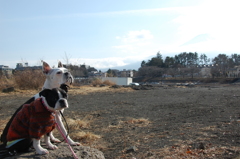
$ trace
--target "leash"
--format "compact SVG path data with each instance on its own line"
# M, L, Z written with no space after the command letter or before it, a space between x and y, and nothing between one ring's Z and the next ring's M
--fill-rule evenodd
M57 127L61 134L64 139L68 145L70 150L72 153L75 159L79 159L73 150L70 144L67 139L69 131L66 136L65 136L57 123L56 122ZM67 123L61 111L60 112L60 113L62 116L65 122L66 122L67 128L69 130Z

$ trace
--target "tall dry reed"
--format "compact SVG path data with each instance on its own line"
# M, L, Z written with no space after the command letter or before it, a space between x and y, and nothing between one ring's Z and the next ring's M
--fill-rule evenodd
M46 77L42 72L41 70L27 70L23 71L19 71L14 74L14 78L16 86L20 89L40 89L43 85L46 78Z

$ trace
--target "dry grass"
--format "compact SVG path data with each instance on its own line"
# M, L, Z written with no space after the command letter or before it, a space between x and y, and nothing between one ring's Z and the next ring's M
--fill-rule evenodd
M100 79L96 79L91 82L92 86L96 87L97 86L103 85L112 86L117 84L108 80L103 81Z
M102 81L100 79L96 79L91 82L91 83L93 86L97 86L102 84Z
M154 159L154 157L159 156L164 159L183 159L181 158L190 159L196 158L200 159L207 158L211 159L220 158L223 156L223 154L230 154L235 151L239 151L240 149L239 147L233 147L235 146L229 147L218 147L220 146L210 144L206 145L204 149L195 149L191 146L188 146L192 144L190 143L180 143L170 147L165 147L161 149L155 150L151 150L151 154L155 154L153 158L151 157L147 158L150 159Z
M9 119L5 119L7 120L0 120L0 134L2 132L6 125Z
M82 119L76 119L68 118L66 119L70 132L71 132L70 135L73 139L82 143L86 143L91 145L95 143L93 142L101 138L100 136L87 131L88 132L83 131L83 129L91 129L91 127L90 123L93 122L93 116L91 115L87 115Z
M18 87L18 88L23 89L38 89L42 87L44 82L46 78L44 74L43 74L41 70L27 70L25 71L19 71L14 74L14 76L15 82Z
M0 119L0 133L1 135L6 125L10 118L4 120ZM2 143L0 140L0 145ZM1 113L1 109L0 107L0 111Z
M73 138L73 139L82 141L87 142L92 142L96 140L102 138L98 135L96 135L90 132L86 132L80 131L81 132L76 132L71 134L71 135Z
M110 86L116 85L117 84L108 80L106 80L102 82L104 83L102 84Z
M13 73L15 74L10 77L12 78L6 78L5 76L1 76L0 79L0 90L2 90L6 88L12 87L25 90L30 90L34 89L36 90L40 89L43 85L44 82L46 78L44 74L43 74L41 70L26 70L24 71L20 71Z
M70 94L75 95L85 95L90 93L103 92L130 92L135 91L132 88L128 87L122 87L115 89L107 87L97 87L91 86L85 85L87 86L75 87L71 87L69 91L70 96L72 95Z
M137 119L133 118L125 121L118 121L120 122L116 125L110 125L107 127L112 128L120 128L124 127L125 124L132 125L140 127L143 127L149 125L151 122L147 119L141 118Z
M90 122L85 120L78 120L80 119L75 120L70 118L67 118L66 120L68 124L68 126L71 131L76 130L83 128L88 128L90 124Z
M151 122L147 119L142 118L136 119L132 118L134 119L131 119L127 121L125 121L125 123L139 125L147 125Z
M8 79L8 78L5 77L7 76L0 76L0 90L10 87L12 87L16 86L15 82L13 78Z

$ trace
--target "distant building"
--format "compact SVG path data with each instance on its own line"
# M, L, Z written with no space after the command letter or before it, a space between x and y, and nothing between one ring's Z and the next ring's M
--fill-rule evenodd
M121 71L117 69L111 69L112 75L115 77L133 77L134 75L134 74L133 70L128 70L124 69Z
M10 66L0 65L0 75L2 76L3 75L7 77L8 78L9 78L13 75L12 74L13 69L11 68L8 67Z
M122 71L120 71L120 77L133 77L133 71L131 70L125 70L125 69Z
M200 69L199 76L200 74L200 78L201 77L207 78L212 77L211 70L214 66L210 64L208 65L203 64L201 65L196 66Z
M132 83L132 78L128 77L102 77L101 79L103 82L107 80L108 80L116 84L117 85L130 85L128 84Z
M25 64L21 63L17 63L15 70L19 71L30 70L41 70L42 68L42 66L29 66L28 63L23 63Z
M203 69L202 67L199 73L201 77L212 77L211 72L211 68L207 67L203 67Z
M240 77L240 66L236 66L233 68L231 68L227 70L227 76L230 77Z

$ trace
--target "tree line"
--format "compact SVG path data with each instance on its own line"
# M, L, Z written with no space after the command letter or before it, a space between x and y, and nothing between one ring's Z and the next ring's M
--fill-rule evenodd
M207 55L203 53L201 54L196 53L198 52L185 52L179 53L179 54L172 57L168 56L164 59L163 58L160 52L157 52L156 56L151 58L147 61L143 60L141 63L141 66L138 71L138 76L149 77L161 77L165 75L170 75L173 77L177 75L179 76L179 75L183 77L187 75L194 76L194 74L198 74L203 67L208 67L210 68L212 77L226 77L228 69L233 68L236 66L240 65L240 54L235 53L228 56L225 54L219 54L215 57L211 59L207 57Z

